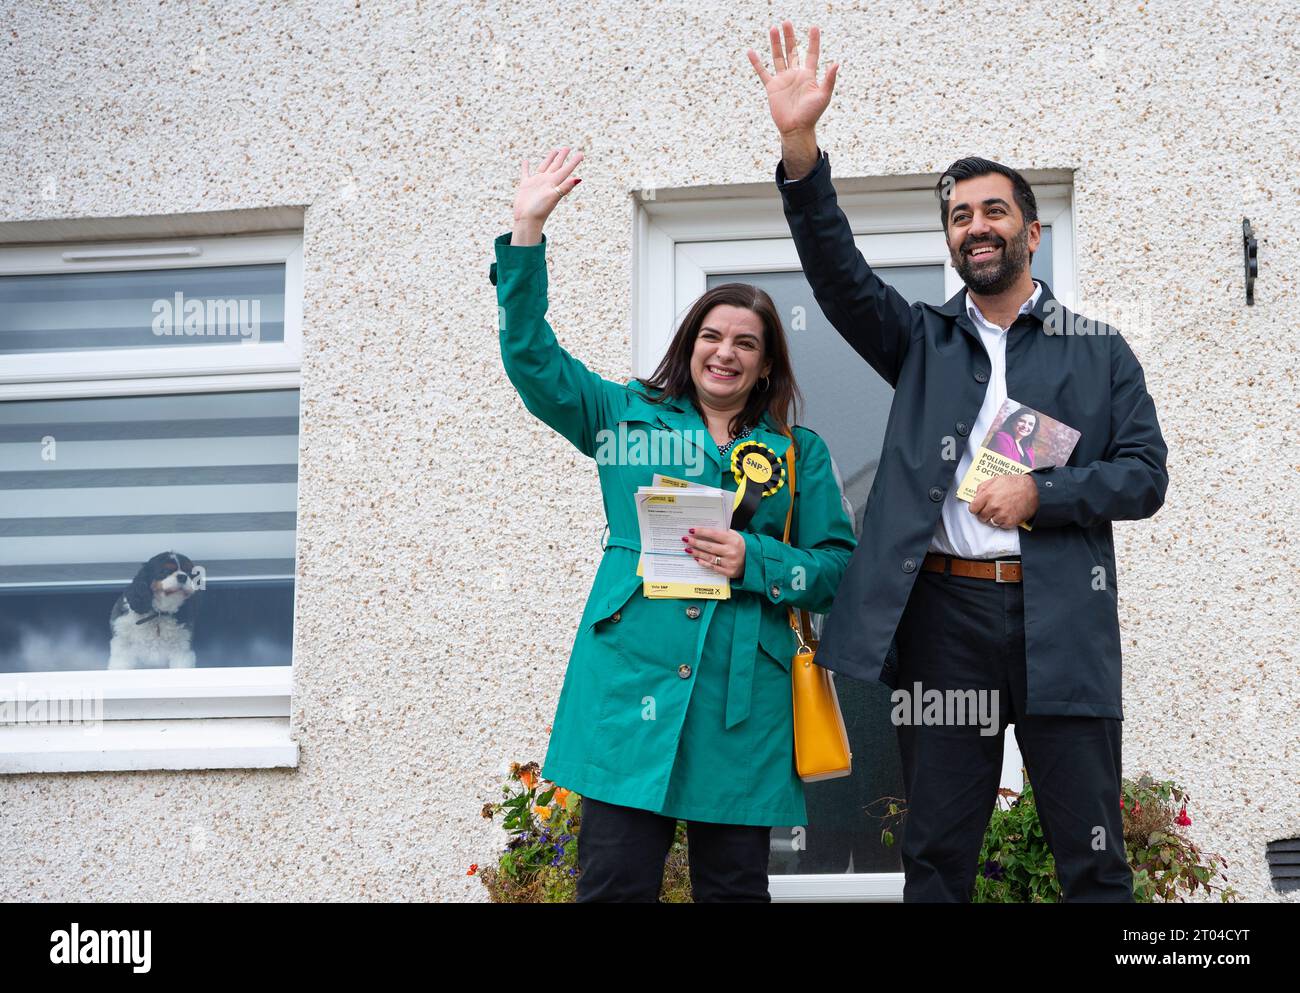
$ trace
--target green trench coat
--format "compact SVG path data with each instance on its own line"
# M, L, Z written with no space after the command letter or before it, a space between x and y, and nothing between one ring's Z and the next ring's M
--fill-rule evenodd
M527 409L596 461L608 527L607 544L575 636L542 775L582 795L687 820L773 826L806 824L803 788L794 765L790 666L797 643L787 618L787 606L826 612L856 543L825 444L810 430L796 426L798 491L791 546L782 542L790 485L764 498L745 532L746 569L727 600L648 599L636 571L640 551L634 492L657 472L735 491L737 484L690 400L652 404L635 380L622 384L602 379L561 348L547 322L546 245L511 246L508 232L496 238L491 278L497 289L503 367ZM790 442L766 416L751 436L784 457Z

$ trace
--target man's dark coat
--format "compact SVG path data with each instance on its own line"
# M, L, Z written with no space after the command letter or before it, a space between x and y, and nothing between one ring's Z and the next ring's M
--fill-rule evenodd
M1082 432L1068 465L1032 470L1040 504L1028 531L1020 529L1029 714L1122 718L1120 637L1111 521L1150 517L1162 505L1167 487L1166 448L1140 364L1121 335L1103 323L1091 328L1062 306L1045 284L1035 307L1012 324L1006 342L1007 396ZM788 185L781 162L775 172L786 216L807 279L824 314L843 337L895 390L876 477L869 495L862 533L823 629L817 662L832 671L897 687L897 671L890 644L940 517L941 508L986 392L992 363L967 313L965 288L942 306L909 303L871 270L854 244L849 222L838 205L825 152L811 173Z

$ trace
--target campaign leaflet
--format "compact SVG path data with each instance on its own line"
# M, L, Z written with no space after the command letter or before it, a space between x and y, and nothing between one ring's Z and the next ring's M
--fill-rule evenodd
M1038 467L1065 465L1082 434L1078 431L1048 415L1008 398L1001 406L990 429L958 488L957 499L969 502L974 499L978 486L986 480L1003 475L1028 472ZM1019 525L1026 530L1033 530L1026 522Z

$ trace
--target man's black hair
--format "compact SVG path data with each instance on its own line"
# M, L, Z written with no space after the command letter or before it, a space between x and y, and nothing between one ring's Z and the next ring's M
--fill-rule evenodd
M935 188L936 195L939 200L943 229L946 235L948 227L949 200L945 195L945 189L950 193L958 181L995 173L1006 176L1012 183L1014 198L1021 213L1026 226L1038 219L1036 198L1030 185L1018 171L996 162L978 157L967 157L955 161L941 176Z

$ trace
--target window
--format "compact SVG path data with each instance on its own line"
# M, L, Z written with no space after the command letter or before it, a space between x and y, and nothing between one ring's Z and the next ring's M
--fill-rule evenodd
M51 382L115 377L196 374L205 376L273 370L297 371L300 360L301 274L300 236L249 235L173 242L0 247L0 383Z
M713 200L696 190L674 198L673 191L656 190L654 199L640 202L637 214L634 355L634 375L648 375L655 368L691 302L708 289L728 281L750 282L768 291L786 325L792 361L806 401L800 419L825 439L842 476L858 532L877 465L893 390L844 341L824 317L805 280L775 186L769 183L731 190ZM901 901L903 880L897 842L889 848L880 841L885 798L904 795L887 686L842 678L836 684L855 759L851 777L805 785L809 821L806 832L774 827L771 837L771 890L774 900ZM950 264L930 180L918 179L901 190L899 178L876 182L836 178L838 201L853 227L858 248L875 270L909 300L941 304L961 289L960 279ZM1044 235L1032 264L1033 275L1049 283L1055 296L1071 306L1074 286L1070 188L1052 175L1032 176ZM1006 734L1002 785L1021 789L1021 765L1013 734Z
M301 235L277 233L194 239L0 247L0 650L0 771L296 765L297 752L287 733L293 636L301 305Z

